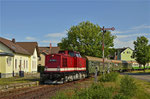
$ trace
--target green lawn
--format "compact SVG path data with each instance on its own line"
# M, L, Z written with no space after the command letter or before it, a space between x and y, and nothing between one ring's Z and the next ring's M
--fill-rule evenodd
M135 70L133 71L129 72L131 73L144 73L144 71L142 70ZM145 72L146 73L150 73L150 69L146 69Z
M6 85L20 83L25 83L35 81L39 81L39 77L12 77L10 78L0 78L0 85Z
M104 82L100 81L102 80L99 81L95 84L91 86L91 84L88 88L78 89L69 89L64 92L65 91L62 91L58 92L56 96L53 97L53 99L150 99L150 82L147 82L130 77L128 77L134 80L132 81L134 82L130 82L130 81L130 79L128 80L129 82L123 81L126 82L125 86L121 86L121 82L124 77L125 79L125 76L123 75L119 75L117 78L117 80L115 80L115 75L112 76L112 77L109 75L103 79ZM123 87L127 93L130 91L133 93L128 98L124 93L120 91L121 87ZM136 84L134 85L136 85L135 90L136 88L136 92L132 91L132 85ZM100 78L101 80L101 77Z
M138 68L140 67L131 67L134 69L144 69L144 67ZM145 69L149 69L150 67L150 66L145 66Z

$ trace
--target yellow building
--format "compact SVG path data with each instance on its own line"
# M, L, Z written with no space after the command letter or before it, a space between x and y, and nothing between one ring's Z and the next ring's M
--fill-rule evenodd
M33 50L22 48L24 47L20 46L22 42L15 42L15 39L12 40L12 41L5 39L1 37L0 38L0 78L10 77L15 76L19 74L19 71L22 71L26 73L30 73L37 72L37 68L38 54L37 47L38 49L37 45L38 46L36 42L26 42L26 45L31 46L29 47L33 49ZM33 45L34 43L34 47Z
M30 54L29 61L30 59L29 64L30 68L26 71L33 72L31 73L37 72L38 58L39 57L38 50L38 46L37 42L17 42L17 44L29 52Z
M117 60L131 61L136 61L134 60L136 59L132 58L133 50L129 47L125 47L127 48L120 48L116 49L117 51Z

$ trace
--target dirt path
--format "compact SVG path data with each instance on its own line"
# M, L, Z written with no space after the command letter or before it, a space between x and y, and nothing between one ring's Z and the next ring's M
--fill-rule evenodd
M140 79L145 81L150 82L150 73L120 73L123 75L129 75L135 78Z

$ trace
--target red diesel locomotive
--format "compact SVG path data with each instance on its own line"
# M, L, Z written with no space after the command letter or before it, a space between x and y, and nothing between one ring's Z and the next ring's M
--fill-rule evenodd
M59 51L59 53L57 54L52 54L46 55L45 64L44 74L43 72L41 75L42 81L44 81L44 83L62 83L75 80L82 79L86 77L87 76L86 71L86 59L81 57L81 56L79 52L71 51Z

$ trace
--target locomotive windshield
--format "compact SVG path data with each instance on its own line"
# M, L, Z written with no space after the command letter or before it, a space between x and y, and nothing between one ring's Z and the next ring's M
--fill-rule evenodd
M81 57L80 53L72 51L59 51L60 54L68 54L72 57L80 57L81 59Z
M60 54L65 54L65 52L63 51L59 51Z
M69 54L70 56L75 57L75 56L74 52L71 52L70 50Z
M78 53L70 51L69 54L70 56L75 57L81 57L80 53Z
M80 57L82 56L78 53L76 53L76 57Z

